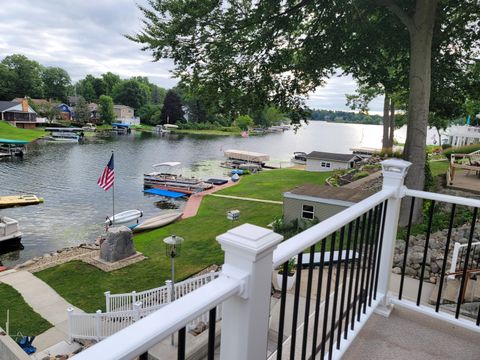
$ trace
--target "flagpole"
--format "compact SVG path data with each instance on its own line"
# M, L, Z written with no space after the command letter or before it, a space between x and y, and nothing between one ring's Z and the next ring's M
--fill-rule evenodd
M112 190L112 224L114 224L115 218L114 220L115 210L115 181L113 181ZM114 153L113 149L112 152L113 166L115 167Z

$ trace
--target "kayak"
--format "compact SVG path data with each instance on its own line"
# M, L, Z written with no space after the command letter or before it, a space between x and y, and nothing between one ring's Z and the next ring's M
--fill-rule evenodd
M133 232L137 232L154 229L164 226L173 222L181 217L183 213L181 212L168 212L170 213L163 214L146 220L141 223L137 226L133 228Z
M133 210L129 210L116 214L112 217L107 217L105 224L111 225L115 225L120 224L131 222L137 220L141 217L143 216L143 212L141 210L135 209Z

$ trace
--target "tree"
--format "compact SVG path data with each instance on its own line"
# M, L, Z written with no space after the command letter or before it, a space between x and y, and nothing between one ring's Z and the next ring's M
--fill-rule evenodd
M166 91L165 89L154 84L150 84L151 95L151 99L150 100L152 104L157 104L155 105L163 104L166 95Z
M10 71L11 81L10 86L12 87L10 93L15 97L23 97L25 96L33 98L39 98L43 97L43 86L41 76L42 70L42 66L37 62L29 59L23 55L15 54L6 57L2 60L2 64Z
M112 122L115 118L114 106L113 101L111 97L105 95L101 95L99 99L99 110L100 118L104 123L111 124Z
M236 126L245 131L254 124L254 122L252 118L248 115L241 115L236 118L235 121Z
M165 123L174 124L179 121L183 120L184 113L181 100L177 93L172 90L169 90L166 95L161 112L160 119L162 124L167 124Z
M160 105L149 104L142 106L138 111L138 116L139 116L142 123L150 125L155 125L160 124L161 120L161 112L162 106Z
M77 82L76 87L76 94L82 97L88 102L92 102L96 100L96 94L94 86L92 79L88 77L88 74L87 77Z
M88 104L84 98L80 96L75 107L75 117L76 121L82 124L89 122L90 118L90 111L88 107Z
M69 94L71 84L71 80L69 75L64 69L57 67L47 67L42 71L43 88L44 96L48 99L56 99L61 101L66 102Z
M49 123L51 123L55 120L60 117L60 111L58 107L49 102L45 103L43 103L35 106L34 109L39 115L48 119Z
M122 81L119 75L115 74L111 72L106 72L108 73L102 74L102 79L105 86L105 95L112 96L113 94L113 87Z
M14 83L15 81L15 74L4 64L0 63L0 100L6 101L10 101L11 99L15 97Z
M112 91L115 103L129 106L137 110L147 103L150 95L148 86L134 79L130 79L122 82L115 85Z

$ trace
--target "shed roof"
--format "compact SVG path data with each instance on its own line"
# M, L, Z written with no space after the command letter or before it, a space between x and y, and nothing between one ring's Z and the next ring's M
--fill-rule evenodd
M372 195L373 192L364 190L356 189L352 189L341 187L333 187L326 185L306 184L295 188L288 193L284 193L288 197L293 197L286 194L290 194L311 197L320 199L337 200L355 203L359 202Z
M349 162L353 161L358 158L359 158L357 155L353 154L344 154L332 153L324 152L312 151L311 153L307 154L306 158L309 159L324 160L342 162Z
M0 101L0 112L2 112L10 108L18 105L18 103L17 102L9 101Z

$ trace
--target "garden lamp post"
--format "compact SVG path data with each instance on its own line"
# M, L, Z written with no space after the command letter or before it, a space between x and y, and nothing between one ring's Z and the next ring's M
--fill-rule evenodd
M175 301L175 291L174 282L175 268L174 261L175 257L180 255L180 247L184 240L183 238L175 235L172 235L162 240L166 246L166 256L171 258L171 297L170 301ZM172 333L172 345L174 345L174 336Z

